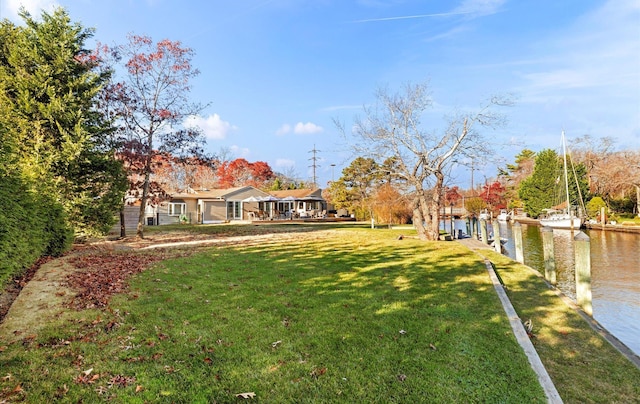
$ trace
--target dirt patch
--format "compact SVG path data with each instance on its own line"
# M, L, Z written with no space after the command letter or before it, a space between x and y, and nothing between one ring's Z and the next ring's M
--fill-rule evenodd
M18 296L22 290L35 275L40 267L47 262L53 259L52 257L42 257L24 273L11 281L0 294L0 322L1 324L14 301Z
M62 304L74 291L64 286L63 280L66 275L77 270L67 262L68 256L57 259L51 260L41 265L33 277L22 289L19 295L14 301L0 325L0 340L11 342L22 339L37 332L42 325L46 324L47 320L58 315L62 308Z

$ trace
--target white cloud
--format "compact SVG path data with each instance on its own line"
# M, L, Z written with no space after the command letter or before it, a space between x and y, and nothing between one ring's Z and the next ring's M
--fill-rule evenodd
M574 104L591 104L591 107L601 112L608 108L617 109L616 115L635 102L637 112L638 95L640 90L640 42L637 35L638 31L637 23L640 9L634 1L614 0L607 3L582 17L564 30L547 39L542 40L538 47L550 51L537 61L534 60L520 72L520 77L524 79L523 84L517 90L526 102L539 103L570 101Z
M512 89L520 95L522 114L539 115L545 118L522 130L531 133L547 130L551 127L567 129L567 133L576 135L589 133L595 136L610 136L622 143L625 147L639 147L640 138L634 135L640 131L638 112L640 88L640 42L638 38L638 21L640 17L640 4L635 0L610 0L549 33L530 46L538 53L528 53L516 73L521 82Z
M277 158L275 162L275 167L286 168L290 168L295 167L295 161L290 159L281 158Z
M199 127L205 135L207 139L220 140L225 139L229 132L233 130L237 130L237 127L226 121L223 121L218 114L214 114L204 118L204 117L192 115L185 119L183 123L184 127Z
M305 123L299 122L292 127L290 124L285 123L275 131L278 136L282 136L291 133L303 135L314 134L323 132L325 130L320 126L310 122Z
M530 84L530 88L541 91L580 88L604 88L619 95L630 92L637 94L640 72L640 41L638 41L638 28L639 6L633 1L623 1L617 0L608 2L603 6L581 19L562 36L558 39L553 38L544 45L553 50L554 58L539 66L537 70L524 75Z
M323 128L310 122L304 123L300 122L295 125L294 129L294 133L299 134L313 134L323 132Z
M53 11L57 7L59 7L59 3L53 0L7 0L5 5L0 5L3 11L8 12L8 15L3 15L2 18L6 18L12 21L17 22L22 20L18 16L19 8L24 7L34 18L38 18L41 14L41 9L49 12Z
M288 124L283 124L276 132L277 135L280 136L287 134L291 132L291 126Z

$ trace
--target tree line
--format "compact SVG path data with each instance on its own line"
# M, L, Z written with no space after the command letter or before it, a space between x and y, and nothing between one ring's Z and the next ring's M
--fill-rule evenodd
M464 207L468 215L478 217L483 210L495 214L502 209L512 210L521 208L529 217L537 218L547 210L561 204L558 200L558 187L563 171L563 159L554 149L545 149L537 153L529 149L523 149L515 158L515 162L499 168L497 177L480 185L478 189L463 190L456 186L444 185L440 189L432 188L428 192L441 192L439 209L441 213L454 206ZM584 215L597 220L603 206L610 218L637 215L640 210L640 151L625 150L617 151L612 149L613 141L607 138L596 140L587 135L575 139L571 144L568 160L574 180L568 183L570 200L577 205L580 198L585 202ZM372 218L381 223L394 224L410 223L413 219L411 208L413 188L396 173L397 158L388 158L380 164L372 158L357 157L342 172L338 180L331 182L324 192L325 198L338 208L344 208L355 213L359 219L368 220Z

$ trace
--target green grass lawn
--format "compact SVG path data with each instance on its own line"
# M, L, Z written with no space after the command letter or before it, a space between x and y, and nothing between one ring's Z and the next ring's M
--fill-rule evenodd
M427 243L409 238L398 240L399 231L350 229L322 232L309 231L292 240L199 249L189 256L165 261L131 279L130 291L113 299L107 311L64 312L39 334L5 346L0 353L0 399L48 402L57 399L67 402L239 402L238 393L255 393L252 402L286 403L323 402L404 402L545 402L544 395L523 353L514 338L481 258L457 243Z

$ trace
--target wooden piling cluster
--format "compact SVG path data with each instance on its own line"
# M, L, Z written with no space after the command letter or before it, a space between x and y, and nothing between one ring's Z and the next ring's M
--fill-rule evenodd
M580 231L573 237L574 245L574 250L576 301L578 305L582 308L584 312L591 316L593 315L592 303L591 280L590 239L585 233ZM544 277L550 284L555 286L557 284L555 256L553 234L553 229L549 227L541 227L543 246L544 268ZM515 250L515 258L517 262L524 263L524 257L522 233L522 227L520 223L516 222L512 228ZM500 239L499 230L499 226L494 224L494 237L498 245ZM486 235L486 224L481 226L483 240L487 240ZM497 246L495 251L499 251Z

